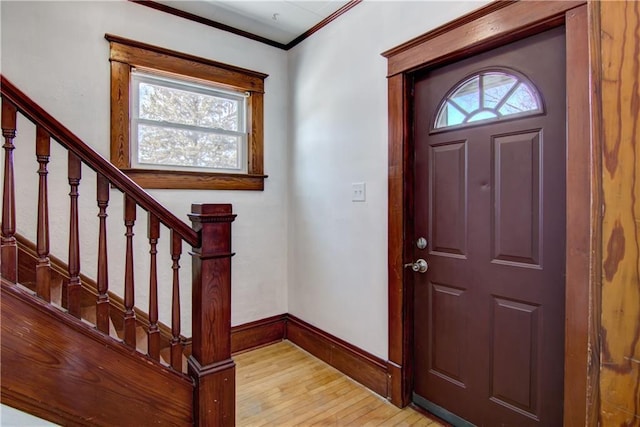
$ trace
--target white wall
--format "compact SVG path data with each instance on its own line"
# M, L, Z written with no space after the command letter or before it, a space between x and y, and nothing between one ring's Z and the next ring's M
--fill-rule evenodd
M0 407L0 424L4 427L54 427L58 425L39 418L31 415L25 412L20 411L9 406L2 404Z
M238 216L233 226L233 248L237 253L233 260L232 324L241 324L287 311L287 249L288 189L287 160L288 92L287 57L284 51L126 1L87 1L59 2L1 1L2 74L105 157L109 157L110 84L109 47L104 35L109 33L269 74L265 82L265 170L268 175L264 192L155 190L149 192L185 222L192 202L232 203ZM18 178L18 231L34 240L37 185L33 130L21 122L16 147ZM50 191L52 238L52 254L66 260L68 224L68 187L65 174L66 154L61 150L54 150L51 166ZM82 271L95 278L96 231L95 177L88 168L84 168L81 186L81 205ZM121 289L124 259L124 229L122 225L122 196L114 189L109 210L110 283L114 290ZM136 304L147 312L148 250L145 213L139 209L135 231L136 247ZM170 323L169 299L171 284L167 245L162 248L161 320ZM190 311L190 259L185 246L182 259L183 333L190 335L190 320L184 315ZM168 241L168 232L163 227L160 243Z
M484 2L432 1L415 2L395 1L381 2L365 1L290 51L289 72L292 86L290 127L292 148L290 156L291 184L290 188L289 275L289 312L332 334L383 358L387 357L388 328L387 323L387 110L386 60L380 53L481 6ZM366 182L366 203L351 202L351 184L355 182Z
M484 1L363 2L287 53L283 51L128 2L16 2L0 1L2 13L2 73L104 156L109 154L109 79L108 44L103 37L109 33L267 73L265 105L265 170L269 175L264 192L184 191L156 190L151 193L181 218L185 218L191 202L231 202L239 215L233 227L234 240L232 324L240 324L287 311L384 359L387 355L387 113L386 61L380 53L483 5ZM19 201L25 215L20 217L19 231L33 238L35 219L35 165L29 131L21 133L30 140L23 151L18 143L21 169L29 172L32 185L20 184ZM121 198L114 190L110 212L110 248L112 264L122 264ZM52 211L69 211L63 160L52 166ZM87 170L82 184L83 224L95 222L94 188ZM83 227L83 270L93 275L95 252L95 227ZM136 260L147 262L146 223L138 212ZM367 182L367 202L351 203L352 182ZM66 258L66 225L56 228L57 235L65 237L53 242L52 253ZM136 302L145 309L146 271L139 271L136 280L141 294ZM117 288L121 275L111 275L111 284ZM183 283L188 283L188 269L183 267ZM187 248L181 264L188 267ZM182 303L191 301L185 291ZM56 159L64 158L64 153L54 153Z

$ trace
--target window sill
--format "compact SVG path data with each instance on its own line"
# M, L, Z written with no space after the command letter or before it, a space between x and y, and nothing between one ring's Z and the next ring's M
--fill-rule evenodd
M144 169L122 169L120 170L143 188L148 189L185 189L208 190L239 190L264 191L264 180L268 175L220 173L211 173L180 171L152 170Z

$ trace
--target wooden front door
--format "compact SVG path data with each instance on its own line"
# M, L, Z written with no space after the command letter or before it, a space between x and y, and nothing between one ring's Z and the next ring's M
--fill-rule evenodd
M557 28L446 66L415 75L413 117L415 152L414 191L414 260L423 259L429 264L426 273L414 273L414 402L457 424L472 423L481 426L561 425L563 401L565 230L565 28Z

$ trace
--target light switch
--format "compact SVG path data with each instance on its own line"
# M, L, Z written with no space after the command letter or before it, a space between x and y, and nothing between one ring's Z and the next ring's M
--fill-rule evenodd
M366 201L366 185L363 181L362 183L352 183L352 201L355 202L362 202Z

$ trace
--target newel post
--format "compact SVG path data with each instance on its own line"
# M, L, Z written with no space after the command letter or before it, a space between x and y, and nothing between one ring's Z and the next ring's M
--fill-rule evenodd
M235 218L230 204L193 204L190 216L193 229L199 234L201 246L192 250L192 330L193 338L192 353L188 361L189 375L195 380L194 403L194 421L196 426L235 426L235 364L231 357L231 256L231 223Z

